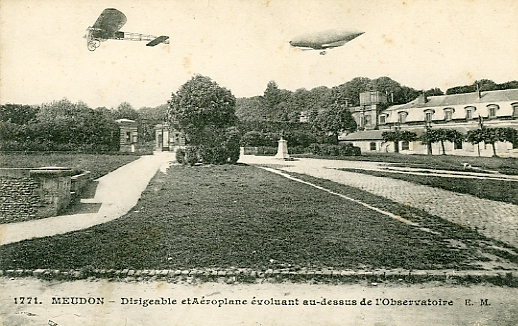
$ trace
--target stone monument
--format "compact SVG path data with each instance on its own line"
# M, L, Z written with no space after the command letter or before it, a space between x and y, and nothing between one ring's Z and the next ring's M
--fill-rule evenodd
M290 160L290 157L288 153L287 141L285 140L281 137L281 138L278 142L278 151L276 155L275 154L275 158L285 160Z

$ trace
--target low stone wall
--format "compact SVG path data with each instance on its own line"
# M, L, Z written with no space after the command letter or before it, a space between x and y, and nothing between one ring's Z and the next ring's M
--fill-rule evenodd
M91 178L91 172L89 171L85 171L82 173L77 175L73 175L71 178L71 188L70 190L72 198L76 198L80 196L85 187L90 180Z
M68 206L71 200L71 177L73 172L70 168L52 167L42 167L44 168L30 169L27 168L17 169L4 168L0 170L0 223L13 222L18 222L33 219L49 217L58 215L62 210ZM85 184L88 174L77 178L79 180L75 186L78 189Z
M11 171L1 171L6 169L0 169L0 217L0 221L5 222L14 222L37 218L38 210L42 204L37 194L38 184L31 178L29 169L8 169Z

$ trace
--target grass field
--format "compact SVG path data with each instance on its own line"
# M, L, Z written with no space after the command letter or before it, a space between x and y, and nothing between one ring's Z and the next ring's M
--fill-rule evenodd
M486 199L510 203L518 205L518 181L507 181L480 179L455 178L407 174L381 171L376 171L357 169L349 169L345 168L340 170L353 172L382 177L387 177L411 182L443 189L460 193L467 194Z
M386 209L396 210L406 218L420 221L427 227L442 228L440 234L426 232L344 199L251 166L171 166L167 174L157 173L137 205L130 213L116 220L84 230L46 238L29 240L0 247L0 269L21 269L44 268L58 269L93 268L115 268L152 269L245 267L262 269L289 267L293 269L308 268L337 268L360 269L393 268L416 269L474 269L482 259L477 241L481 238L477 233L404 206L385 201ZM356 189L329 182L329 187L338 187L339 191L351 193L368 201L377 202L379 198Z
M42 153L18 154L0 154L0 168L31 168L51 166L69 167L73 169L91 171L91 175L94 180L120 167L137 159L140 156L132 155L115 155L93 154L63 153Z
M364 153L360 156L319 157L311 154L297 155L292 155L296 157L306 157L345 160L395 163L395 166L436 169L459 171L465 171L463 164L467 163L474 167L480 168L484 170L498 171L500 173L514 175L518 175L518 158L482 157L471 157L447 155L411 155L392 153Z

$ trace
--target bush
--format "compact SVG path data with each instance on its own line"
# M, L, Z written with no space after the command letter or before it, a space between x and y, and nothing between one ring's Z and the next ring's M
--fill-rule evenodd
M197 147L193 146L187 146L185 149L185 157L184 164L187 164L192 166L197 163L199 162L198 152L199 150Z
M311 143L308 148L311 153L315 155L320 155L320 144L316 143Z
M176 161L180 164L184 164L185 158L185 151L183 149L179 148L180 149L177 149L175 154L176 156Z
M257 155L275 155L277 152L278 148L276 147L264 146L260 146L262 147L257 147Z
M288 147L288 150L289 154L304 154L310 152L309 148L301 146L295 146L291 147Z

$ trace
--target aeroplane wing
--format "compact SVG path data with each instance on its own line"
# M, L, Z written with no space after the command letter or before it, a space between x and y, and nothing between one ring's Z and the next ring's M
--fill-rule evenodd
M158 37L146 44L146 46L155 46L160 43L164 43L167 44L169 43L168 38L169 40L169 36L160 36Z
M127 20L126 16L123 13L116 9L112 8L108 8L103 11L94 24L91 28L103 30L107 34L111 36L126 24Z

